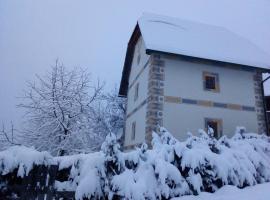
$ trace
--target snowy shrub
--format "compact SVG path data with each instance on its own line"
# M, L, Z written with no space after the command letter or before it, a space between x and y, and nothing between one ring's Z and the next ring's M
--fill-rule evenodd
M191 136L184 142L174 142L173 146L178 163L174 163L188 183L192 192L196 194L202 191L208 191L212 192L224 185L228 184L235 185L239 187L270 181L269 176L270 169L269 154L269 139L265 136L254 134L237 135L231 139L224 137L217 141L215 138L211 137L211 134L207 134L201 130L199 132L200 137ZM160 138L172 138L172 136L168 136L168 132L161 131L160 134L161 134ZM163 144L157 148L163 148L168 149L168 143L161 143ZM168 158L172 155L171 150L167 154ZM171 141L175 141L174 139L170 139Z
M100 152L85 154L80 154L71 156L53 157L45 152L40 152L20 146L11 148L0 153L0 181L1 176L12 172L19 168L17 175L21 177L27 175L34 165L43 165L58 164L60 170L69 169L68 180L59 180L55 182L55 188L60 191L74 191L76 199L80 200L87 199L119 199L140 200L147 199L151 200L160 199L172 199L170 198L191 194L197 195L203 191L213 192L225 185L234 185L240 188L266 182L270 182L270 138L263 135L246 133L243 128L238 128L234 137L230 138L223 136L218 140L214 138L211 130L205 131L199 129L199 135L195 136L189 133L187 140L183 142L177 140L164 128L160 127L158 132L153 134L152 145L153 149L149 149L145 143L129 152L122 152L114 134L108 134L103 144Z
M104 170L104 156L102 152L95 152L97 153L85 154L81 154L70 156L63 156L55 158L59 166L59 170L70 168L70 172L68 180L63 182L57 181L55 186L57 190L62 191L75 191L75 195L76 199L81 199L81 200L86 198L91 199L98 199L104 197L103 190L104 186L102 184L102 177L105 177Z
M155 186L157 185L153 167L147 164L143 164L135 171L128 169L127 169L122 173L113 177L112 182L113 188L117 193L118 196L120 196L124 197L128 199L134 199L138 200L149 199L156 199L156 190Z
M5 175L11 172L16 169L18 169L17 174L18 177L22 177L27 176L29 172L30 172L34 165L47 165L52 164L54 163L53 158L48 152L39 152L33 149L21 146L14 146L4 151L0 152L0 175Z

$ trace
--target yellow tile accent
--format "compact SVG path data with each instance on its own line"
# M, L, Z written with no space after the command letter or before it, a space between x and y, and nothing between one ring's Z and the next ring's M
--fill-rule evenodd
M197 104L203 106L212 107L213 106L213 102L209 101L199 100L198 99Z
M165 102L172 103L179 103L179 105L182 101L180 97L166 96L165 97Z

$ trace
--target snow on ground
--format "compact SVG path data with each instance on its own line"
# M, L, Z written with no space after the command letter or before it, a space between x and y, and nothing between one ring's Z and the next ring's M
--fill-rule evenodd
M270 183L266 183L264 184L260 184L242 189L236 188L238 187L228 185L224 186L214 193L210 193L204 192L197 196L193 196L193 195L174 198L171 200L269 200L270 198Z

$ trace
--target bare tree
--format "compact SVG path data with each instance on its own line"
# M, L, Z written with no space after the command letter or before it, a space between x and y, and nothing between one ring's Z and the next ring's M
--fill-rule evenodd
M0 150L3 150L8 147L15 145L20 145L19 141L18 143L19 137L19 131L16 129L15 128L13 123L11 120L10 124L10 128L7 129L3 122L2 125L0 132Z
M118 91L116 87L111 92L105 93L103 95L102 101L99 101L94 114L95 126L94 128L95 132L101 133L102 135L106 135L109 133L115 133L118 138L122 137L123 130L124 126L126 107L126 99L124 98L118 97Z
M81 152L90 151L98 147L105 136L97 133L93 130L94 117L94 113L96 113L96 104L101 98L104 84L100 84L99 80L95 85L89 80L89 75L85 70L79 69L68 70L62 65L57 60L55 64L45 76L35 75L39 83L28 82L27 89L24 96L22 98L23 102L17 106L26 110L26 115L25 138L24 143L29 146L30 145L39 150L46 150L55 155L63 155Z
M118 133L120 129L123 129L124 125L126 109L126 98L122 98L118 96L118 90L115 86L115 89L105 95L106 105L106 110L107 116L109 119L109 124L111 131L112 132L116 134Z

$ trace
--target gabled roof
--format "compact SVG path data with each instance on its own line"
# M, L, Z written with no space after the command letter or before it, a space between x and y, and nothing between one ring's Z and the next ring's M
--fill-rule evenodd
M151 54L151 52L159 52L172 54L195 58L232 64L262 69L266 71L270 71L270 56L250 41L230 31L225 28L186 20L152 14L145 14L139 19L129 42L122 77L119 93L120 96L126 96L127 94L128 81L135 43L141 34L146 47L146 53Z

